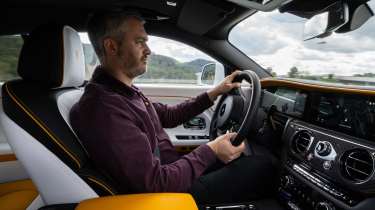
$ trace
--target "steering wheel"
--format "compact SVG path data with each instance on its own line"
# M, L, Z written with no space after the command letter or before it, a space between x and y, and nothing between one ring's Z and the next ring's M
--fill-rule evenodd
M232 82L241 82L245 79L250 84L250 88L246 89L242 87L233 89L229 93L223 94L216 107L211 121L209 134L210 136L210 140L214 140L220 135L229 130L238 132L236 136L231 145L237 146L241 144L254 126L255 119L261 98L261 86L259 78L255 72L248 70L244 70L237 75Z

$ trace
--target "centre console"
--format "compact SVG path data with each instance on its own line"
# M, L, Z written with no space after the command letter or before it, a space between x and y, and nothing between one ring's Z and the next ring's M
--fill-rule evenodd
M375 149L371 142L346 135L300 121L296 120L289 120L283 132L283 140L286 146L283 153L283 163L282 174L278 191L280 200L287 209L296 210L335 210L358 209L360 210L375 209L374 188L375 190L374 167L374 159Z

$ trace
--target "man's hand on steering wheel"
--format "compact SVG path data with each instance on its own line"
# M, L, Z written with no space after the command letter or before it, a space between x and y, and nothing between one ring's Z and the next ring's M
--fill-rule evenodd
M231 144L231 140L233 140L237 134L235 133L228 133L218 137L214 140L206 144L213 150L219 160L226 164L238 158L245 149L245 145L243 141L239 146L234 146Z
M239 88L241 84L242 83L236 82L237 83L232 83L233 79L242 71L236 70L231 74L224 78L224 80L218 84L215 88L212 89L207 92L209 97L211 101L215 101L219 95L221 95L228 92L234 88Z

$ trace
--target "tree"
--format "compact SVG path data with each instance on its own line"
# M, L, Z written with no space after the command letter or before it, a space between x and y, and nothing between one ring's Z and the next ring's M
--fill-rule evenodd
M365 73L363 74L353 74L353 76L358 77L375 77L375 74L373 73Z
M292 67L288 73L288 77L293 78L297 78L299 75L298 68L294 66L295 67Z
M267 67L265 70L270 73L273 77L276 77L277 75L277 73L273 71L272 67Z

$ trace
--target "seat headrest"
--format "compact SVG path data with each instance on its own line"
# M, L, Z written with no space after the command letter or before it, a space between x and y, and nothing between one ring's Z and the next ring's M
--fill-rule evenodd
M21 52L18 65L18 73L24 80L36 82L51 88L68 87L76 87L81 85L84 83L85 75L85 67L83 47L82 46L79 35L74 29L68 26L56 25L45 25L47 26L40 27L33 31L30 35L26 37Z

